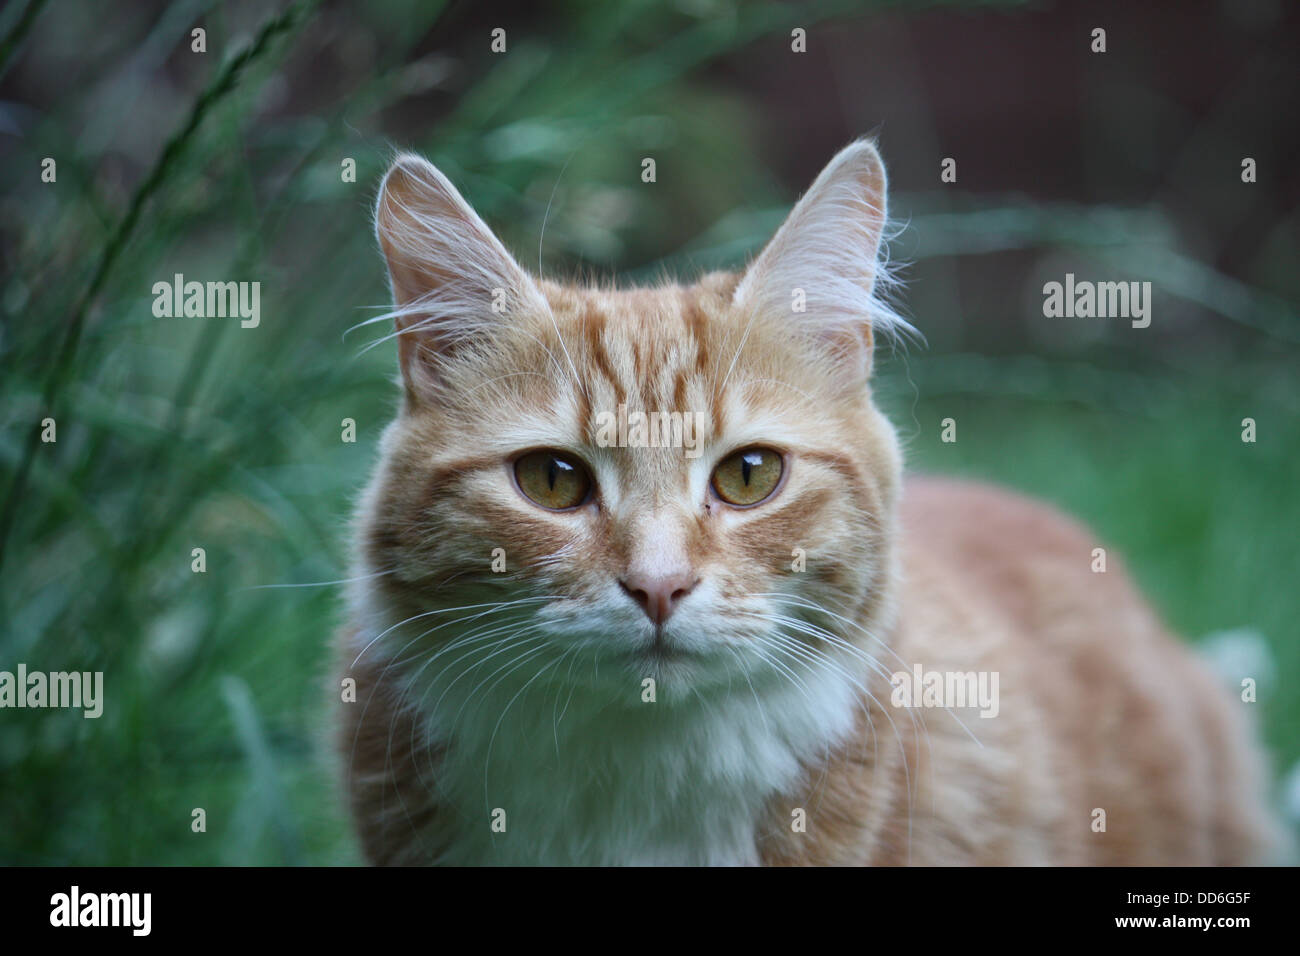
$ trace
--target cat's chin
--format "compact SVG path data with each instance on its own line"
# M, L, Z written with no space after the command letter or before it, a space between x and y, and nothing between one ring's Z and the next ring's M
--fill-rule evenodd
M656 640L650 646L629 650L626 655L629 661L635 666L639 665L656 669L682 669L700 664L705 656L698 651L689 649L680 645Z
M638 706L651 695L661 701L694 698L696 694L718 686L725 687L737 681L744 682L744 677L736 671L736 658L721 645L705 644L672 638L656 640L652 635L632 643L625 635L618 639L589 635L576 649L576 666L564 668L564 679L578 689L584 687L604 699L610 696Z
M654 668L675 668L700 667L716 656L705 649L691 646L675 641L650 638L634 644L613 643L603 646L591 645L597 658L637 669Z
M668 641L648 643L641 647L623 650L617 654L623 673L633 678L638 686L644 688L647 679L653 679L661 700L699 700L698 694L745 685L746 680L754 675L728 646L719 644L703 646Z

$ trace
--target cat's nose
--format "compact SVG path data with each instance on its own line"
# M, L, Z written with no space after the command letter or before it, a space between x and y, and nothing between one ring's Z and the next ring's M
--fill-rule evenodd
M630 574L619 582L623 589L638 604L657 627L662 625L674 611L684 597L690 593L699 582L699 578L689 572L656 576Z

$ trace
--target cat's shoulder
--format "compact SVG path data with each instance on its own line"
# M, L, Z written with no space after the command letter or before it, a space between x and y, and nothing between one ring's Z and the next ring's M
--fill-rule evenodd
M923 475L907 475L900 504L902 542L907 563L923 562L941 567L958 568L967 576L973 575L1002 587L1022 588L1031 582L1089 577L1098 549L1111 551L1096 532L1054 506L1015 491L980 482ZM1121 563L1117 555L1107 554L1112 573L1121 571ZM1118 583L1124 575L1115 573L1106 576Z
M926 476L907 477L900 506L903 576L912 601L934 602L942 592L968 614L976 606L991 608L1029 633L1045 636L1047 624L1068 616L1078 630L1100 633L1158 630L1158 626L1130 578L1121 556L1094 531L1051 505L1011 490L977 482Z
M1072 549L1082 543L1091 542L1095 537L1089 529L1054 506L1015 491L982 482L921 474L909 474L904 481L901 503L901 516L905 529L958 537L990 537L995 530L998 539L1011 546L1023 539L1032 540L1039 547L1051 545Z

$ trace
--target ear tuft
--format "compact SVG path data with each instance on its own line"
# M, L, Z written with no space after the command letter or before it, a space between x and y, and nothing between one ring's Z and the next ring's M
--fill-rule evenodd
M872 335L911 332L911 326L887 303L892 284L883 247L887 218L887 178L883 162L873 142L860 139L839 152L826 166L743 277L732 300L743 311L789 320L791 327L804 332L838 353L867 351L863 366L869 370Z
M482 339L523 309L542 310L549 308L532 278L514 260L494 234L437 167L415 154L401 153L381 183L375 214L377 237L387 262L395 306L394 313L402 370L411 394L435 378L437 364L464 342Z

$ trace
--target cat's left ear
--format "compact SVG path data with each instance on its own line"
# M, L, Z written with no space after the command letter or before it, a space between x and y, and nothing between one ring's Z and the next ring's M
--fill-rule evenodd
M536 284L438 168L417 155L400 154L381 185L375 213L377 236L387 262L394 301L400 363L409 398L417 402L437 389L442 364L454 360L459 348L480 349L499 327L524 310L548 310L546 301Z
M881 296L884 279L881 248L886 219L887 180L884 165L874 143L861 139L840 151L826 166L743 277L734 294L733 303L748 316L764 316L787 323L835 360L836 370L847 370L854 380L870 375L873 332L907 324L885 305Z

